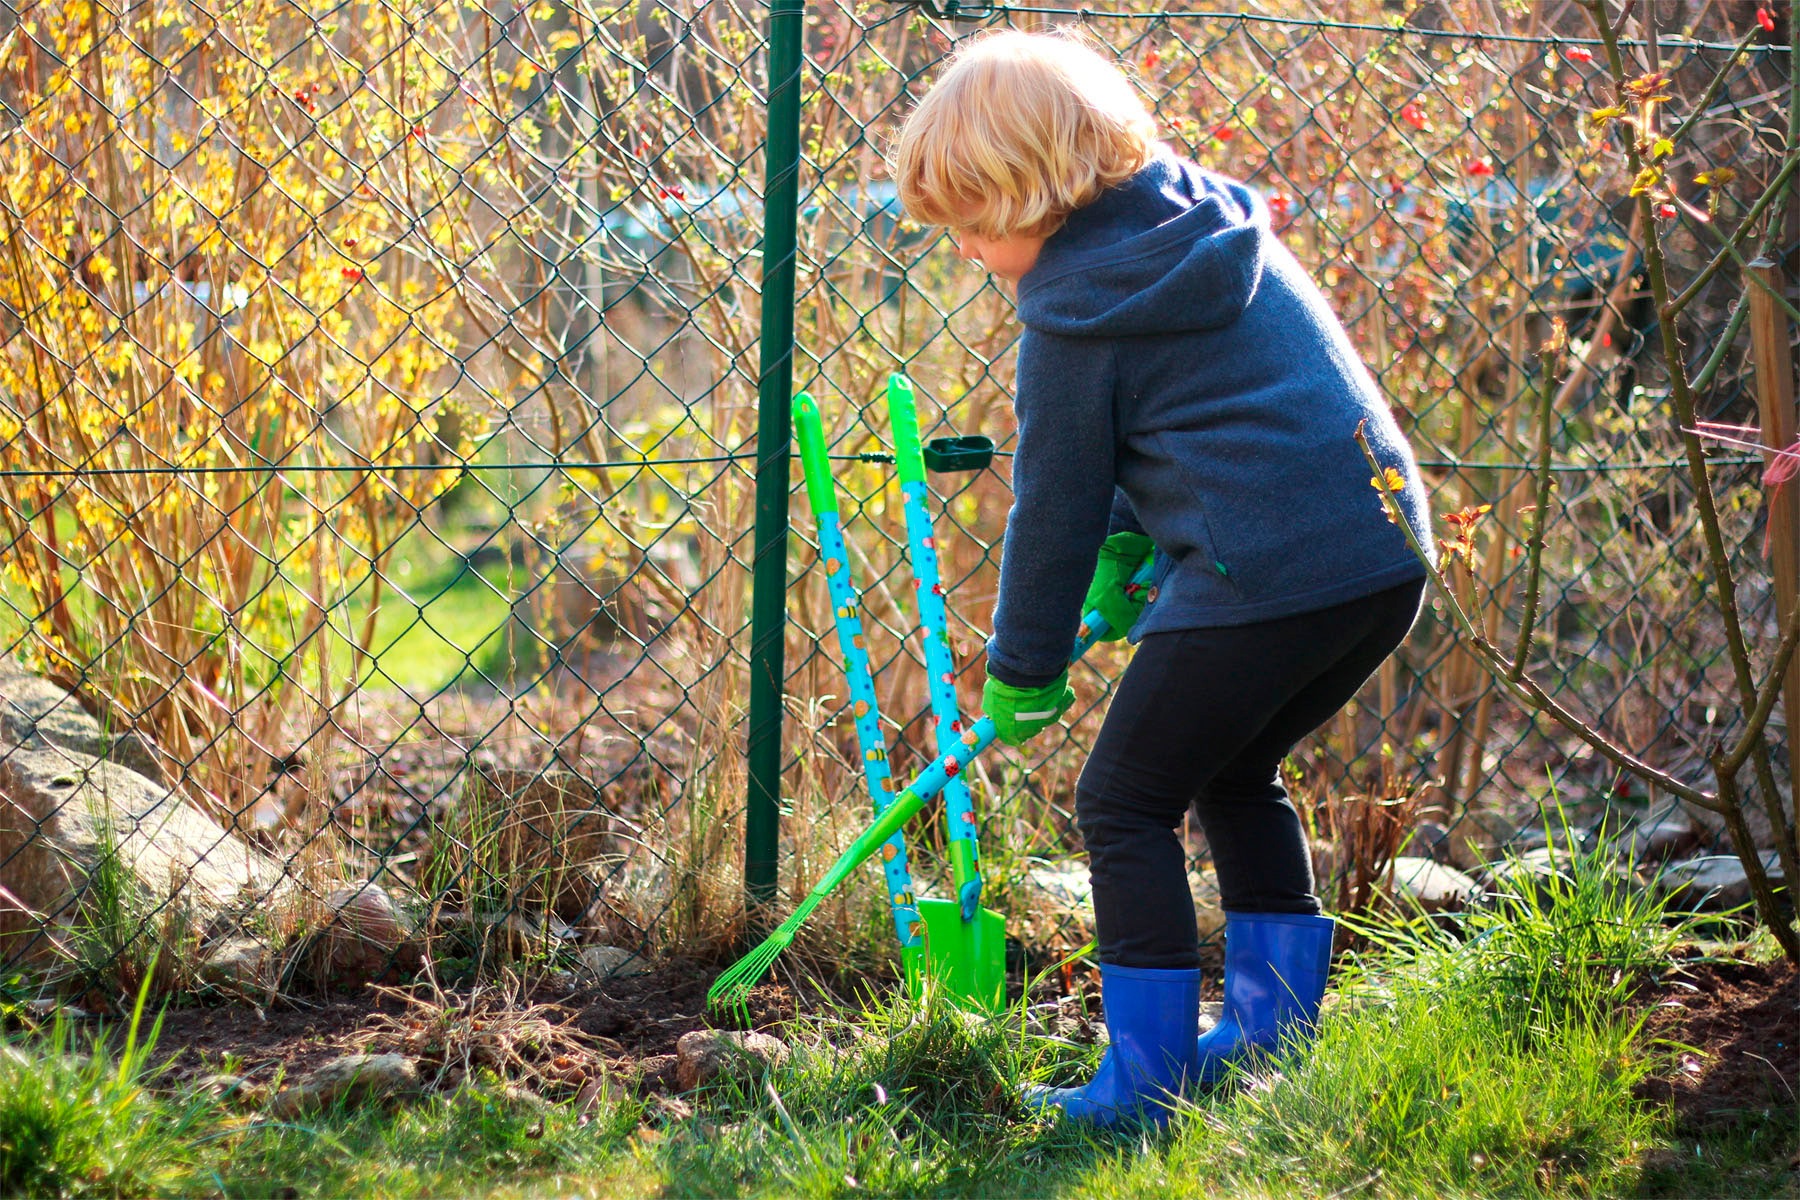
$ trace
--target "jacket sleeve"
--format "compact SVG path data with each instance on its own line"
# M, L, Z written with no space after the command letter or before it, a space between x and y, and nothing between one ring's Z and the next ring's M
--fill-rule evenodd
M1018 422L1013 469L1014 502L1006 526L993 634L988 647L988 673L1012 686L1037 687L1052 683L1066 668L1100 546L1107 534L1114 503L1116 435L1113 344L1108 341L1057 336L1027 329L1020 343L1015 406Z

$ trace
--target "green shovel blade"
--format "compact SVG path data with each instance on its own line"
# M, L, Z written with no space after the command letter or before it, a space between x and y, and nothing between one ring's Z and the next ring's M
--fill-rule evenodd
M971 922L963 922L958 901L928 899L919 901L918 908L925 925L925 950L922 969L951 1000L967 1010L993 1014L1003 1009L1005 997L1005 924L1001 914L982 907ZM909 980L917 997L922 982L917 972L909 970Z

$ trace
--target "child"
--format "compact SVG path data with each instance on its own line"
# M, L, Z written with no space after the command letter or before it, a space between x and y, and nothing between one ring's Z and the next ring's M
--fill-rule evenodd
M1354 433L1362 425L1380 462L1405 479L1397 498L1419 540L1429 545L1428 505L1410 449L1326 300L1271 230L1265 204L1250 188L1170 154L1128 79L1104 57L1065 35L998 32L964 46L906 123L896 153L900 197L913 217L951 229L961 255L1016 286L1019 321L1014 482L982 705L1014 747L1055 722L1072 702L1066 659L1083 606L1095 606L1138 645L1077 785L1077 818L1090 860L1109 1051L1086 1086L1035 1093L1035 1102L1104 1125L1129 1115L1165 1119L1167 1095L1218 1081L1234 1061L1301 1036L1317 1020L1334 932L1314 893L1308 844L1277 770L1297 742L1339 710L1406 635L1420 607L1425 570L1387 516ZM1209 840L1226 915L1224 1018L1198 1039L1198 936L1177 828L1191 804ZM1157 599L1147 610L1121 586L1153 548Z

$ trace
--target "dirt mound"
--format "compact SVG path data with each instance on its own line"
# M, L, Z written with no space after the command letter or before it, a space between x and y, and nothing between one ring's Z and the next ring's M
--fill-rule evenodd
M1637 1090L1641 1098L1673 1106L1678 1132L1695 1133L1733 1121L1740 1113L1781 1107L1792 1111L1800 1094L1800 973L1791 963L1704 962L1690 963L1668 977L1646 998L1651 1006L1644 1030L1648 1037L1691 1049L1678 1050L1670 1070L1645 1080Z

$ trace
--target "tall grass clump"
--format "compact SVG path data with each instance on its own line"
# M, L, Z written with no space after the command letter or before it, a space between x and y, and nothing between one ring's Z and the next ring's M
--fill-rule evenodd
M1314 1191L1364 1185L1379 1193L1582 1194L1617 1191L1628 1183L1657 1139L1659 1116L1632 1096L1634 1086L1655 1064L1628 1004L1633 988L1667 956L1683 930L1659 900L1619 877L1605 852L1557 846L1555 872L1531 878L1532 884L1498 896L1452 928L1421 918L1370 918L1361 923L1374 948L1338 983L1339 1005L1323 1020L1317 1043L1268 1074L1247 1077L1237 1094L1186 1123L1166 1166L1173 1171L1213 1175L1232 1188ZM1127 1191L1137 1167L1115 1180Z
M1381 952L1377 974L1407 973L1444 981L1445 986L1482 988L1552 1022L1577 1010L1611 1011L1621 1006L1644 974L1665 962L1694 919L1670 913L1669 899L1623 875L1601 836L1595 848L1583 849L1565 827L1563 840L1549 843L1550 871L1527 871L1517 856L1509 855L1494 876L1503 882L1482 907L1449 926L1422 916L1375 918L1356 925Z
M122 1042L115 1051L101 1038L79 1047L73 1029L60 1018L26 1049L0 1044L0 1196L142 1195L157 1192L179 1178L193 1152L191 1135L210 1110L198 1099L186 1103L156 1098L147 1089L157 1073L151 1060L160 1031L160 1018L142 1030L146 987L141 989Z

